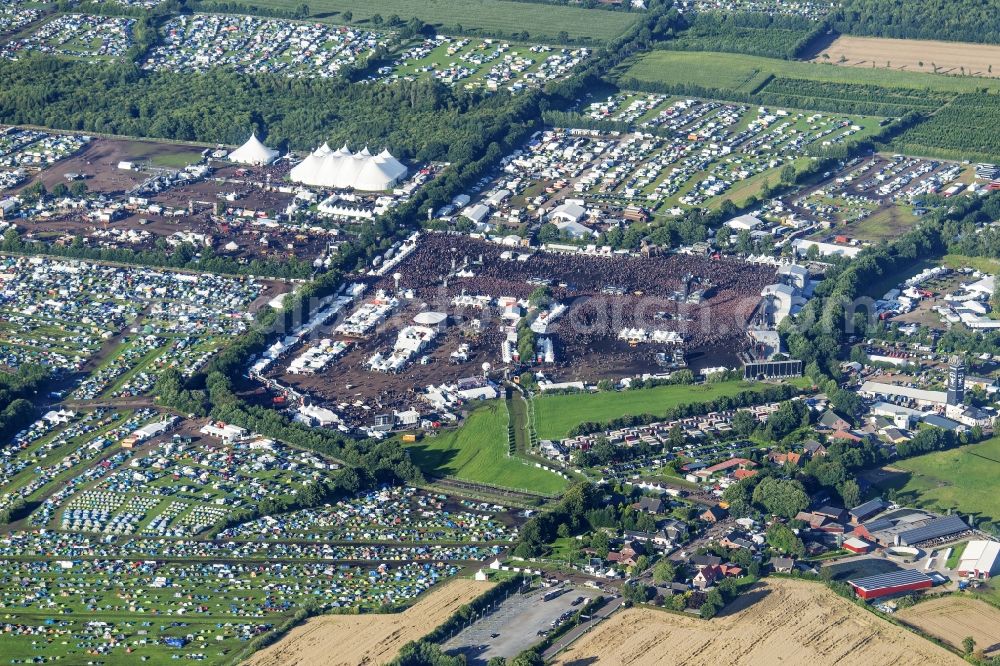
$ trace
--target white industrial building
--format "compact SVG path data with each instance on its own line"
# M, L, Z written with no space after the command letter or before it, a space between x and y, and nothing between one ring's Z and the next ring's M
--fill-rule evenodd
M1000 542L981 540L974 540L968 542L960 558L959 564L956 570L960 576L988 579L994 574L1000 572Z
M386 150L374 156L366 148L357 153L352 153L346 145L335 152L325 143L291 170L290 177L292 181L313 186L345 189L349 188L364 191L381 191L393 189L407 174L408 169Z
M864 381L858 393L866 398L902 399L912 401L921 406L941 407L947 404L947 395L945 391L927 390L904 386L871 381Z

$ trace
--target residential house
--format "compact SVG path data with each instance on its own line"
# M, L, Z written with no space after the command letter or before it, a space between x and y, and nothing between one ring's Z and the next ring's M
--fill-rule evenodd
M663 500L644 496L632 505L632 508L642 512L655 515L663 512L664 506Z
M771 559L771 564L774 571L778 573L791 573L794 569L795 561L793 558L781 557L775 557Z
M852 426L846 419L832 410L826 410L820 417L817 425L827 430L836 431L847 430Z
M727 514L726 510L716 506L711 506L698 516L700 519L710 523L715 523L725 518Z

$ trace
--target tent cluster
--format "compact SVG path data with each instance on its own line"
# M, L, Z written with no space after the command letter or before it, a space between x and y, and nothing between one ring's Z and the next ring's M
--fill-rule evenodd
M258 139L254 133L242 146L229 154L229 160L236 163L258 166L270 164L279 156L279 152L267 147Z
M366 148L356 154L351 152L346 145L335 152L325 143L290 171L291 181L319 187L348 188L365 191L384 191L392 188L407 175L407 168L386 150L374 156Z

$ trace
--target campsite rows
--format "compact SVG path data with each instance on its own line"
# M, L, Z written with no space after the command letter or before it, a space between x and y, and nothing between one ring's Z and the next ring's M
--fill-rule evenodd
M377 49L385 49L390 42L391 34L320 23L302 23L246 16L211 14L180 15L162 28L163 43L152 51L142 68L157 71L204 71L212 67L225 66L247 74L277 74L292 77L334 77L345 68L362 66Z
M0 7L0 34L12 33L20 30L41 17L41 10L32 7L10 6Z
M496 39L479 39L438 35L404 49L392 64L379 69L378 76L381 81L413 80L426 74L443 83L471 88L483 87L489 90L506 89L511 92L517 92L527 87L538 86L567 75L590 54L587 48L562 48L536 44L532 45L513 43Z
M215 67L227 67L246 74L271 74L290 77L331 78L350 70L363 70L373 55L389 53L390 64L380 68L369 80L393 81L414 79L425 75L450 85L516 92L566 76L590 55L589 48L568 48L536 43L513 43L505 40L442 36L398 43L397 33L321 23L214 13L181 15L168 21L160 30L160 43L151 50L141 67L148 71L203 72ZM134 20L83 15L62 15L43 24L27 37L15 40L0 49L0 56L16 59L30 51L92 59L124 56L132 45ZM26 10L19 10L10 21L11 25L26 25L29 21L13 24ZM0 13L0 32L4 32L4 16Z
M508 515L506 523L493 513L503 512L505 508L465 500L449 503L447 497L422 493L413 488L392 487L365 493L331 506L302 510L276 517L269 516L228 529L219 535L223 538L265 538L283 540L419 542L434 540L457 542L510 541L517 532L508 525L512 520Z
M443 563L370 563L352 565L325 563L185 563L181 562L86 560L49 562L0 560L0 601L6 610L5 655L22 654L32 662L61 658L77 664L96 655L105 658L175 659L179 658L220 663L252 637L270 630L303 606L327 611L341 607L372 609L409 602L436 583L455 574L459 568Z
M51 134L35 130L12 127L0 127L0 191L13 187L25 181L29 176L31 171L45 169L77 152L90 141L90 137L82 135Z
M79 14L66 14L55 17L41 25L28 36L0 45L0 58L17 60L32 52L61 56L79 57L92 61L100 61L124 56L134 43L133 32L136 18L108 17Z
M65 409L51 412L16 435L2 466L2 509L19 497L35 507L28 518L0 537L0 604L4 609L5 656L31 663L59 659L75 661L132 654L158 663L172 657L220 663L245 646L246 641L272 630L302 608L372 610L408 603L431 586L457 574L468 563L494 557L516 533L517 518L504 507L401 487L386 487L288 514L274 513L270 530L287 527L286 541L260 538L258 522L206 539L204 529L240 509L252 509L264 501L291 502L339 466L333 461L216 421L167 418L150 410L95 410L76 413ZM321 522L328 535L318 542L296 531L303 521Z
M206 345L246 330L251 305L267 288L254 280L148 269L113 266L80 261L35 257L3 259L0 263L0 308L6 323L0 327L0 364L15 368L32 361L76 372L106 343L120 333L128 333L91 377L77 391L77 397L92 399L130 372L146 371L133 363L160 348L166 362L189 375L207 361Z
M729 197L738 202L758 192L768 174L776 184L779 171L815 151L860 139L878 126L875 119L800 112L690 99L670 102L664 97L636 110L612 108L607 113L623 122L649 128L645 133L626 133L578 129L553 129L534 136L525 147L504 158L502 176L484 190L476 202L459 212L482 231L496 232L503 228L516 228L545 218L559 226L559 232L577 239L588 238L621 221L623 208L646 208L660 214L679 214L688 208L717 205ZM582 206L567 218L556 206L567 201Z
M717 12L722 14L741 13L754 13L772 16L779 15L796 16L815 21L819 21L826 17L836 5L832 3L817 2L810 0L790 3L779 0L680 0L677 7L682 11L699 13L712 13Z
M78 488L101 475L104 470L103 464L93 467L110 453L116 451L119 442L137 430L153 417L154 411L146 409L130 412L126 410L111 412L99 409L60 431L44 437L36 442L22 441L18 449L20 434L15 437L15 446L3 462L4 483L0 490L0 509L6 509L20 502L30 503L45 500L39 510L32 518L34 522L44 525L45 521L38 518L41 513L47 513L46 504L55 505Z

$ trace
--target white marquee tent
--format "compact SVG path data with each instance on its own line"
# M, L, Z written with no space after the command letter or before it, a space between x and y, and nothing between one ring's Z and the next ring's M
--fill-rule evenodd
M386 150L374 156L366 148L357 153L352 153L346 145L335 152L325 143L291 170L290 176L292 181L308 185L323 187L350 188L365 191L381 191L393 188L407 173L408 169Z
M229 154L229 160L236 163L259 166L269 164L275 160L279 155L278 151L266 147L253 133L249 139L239 148Z

